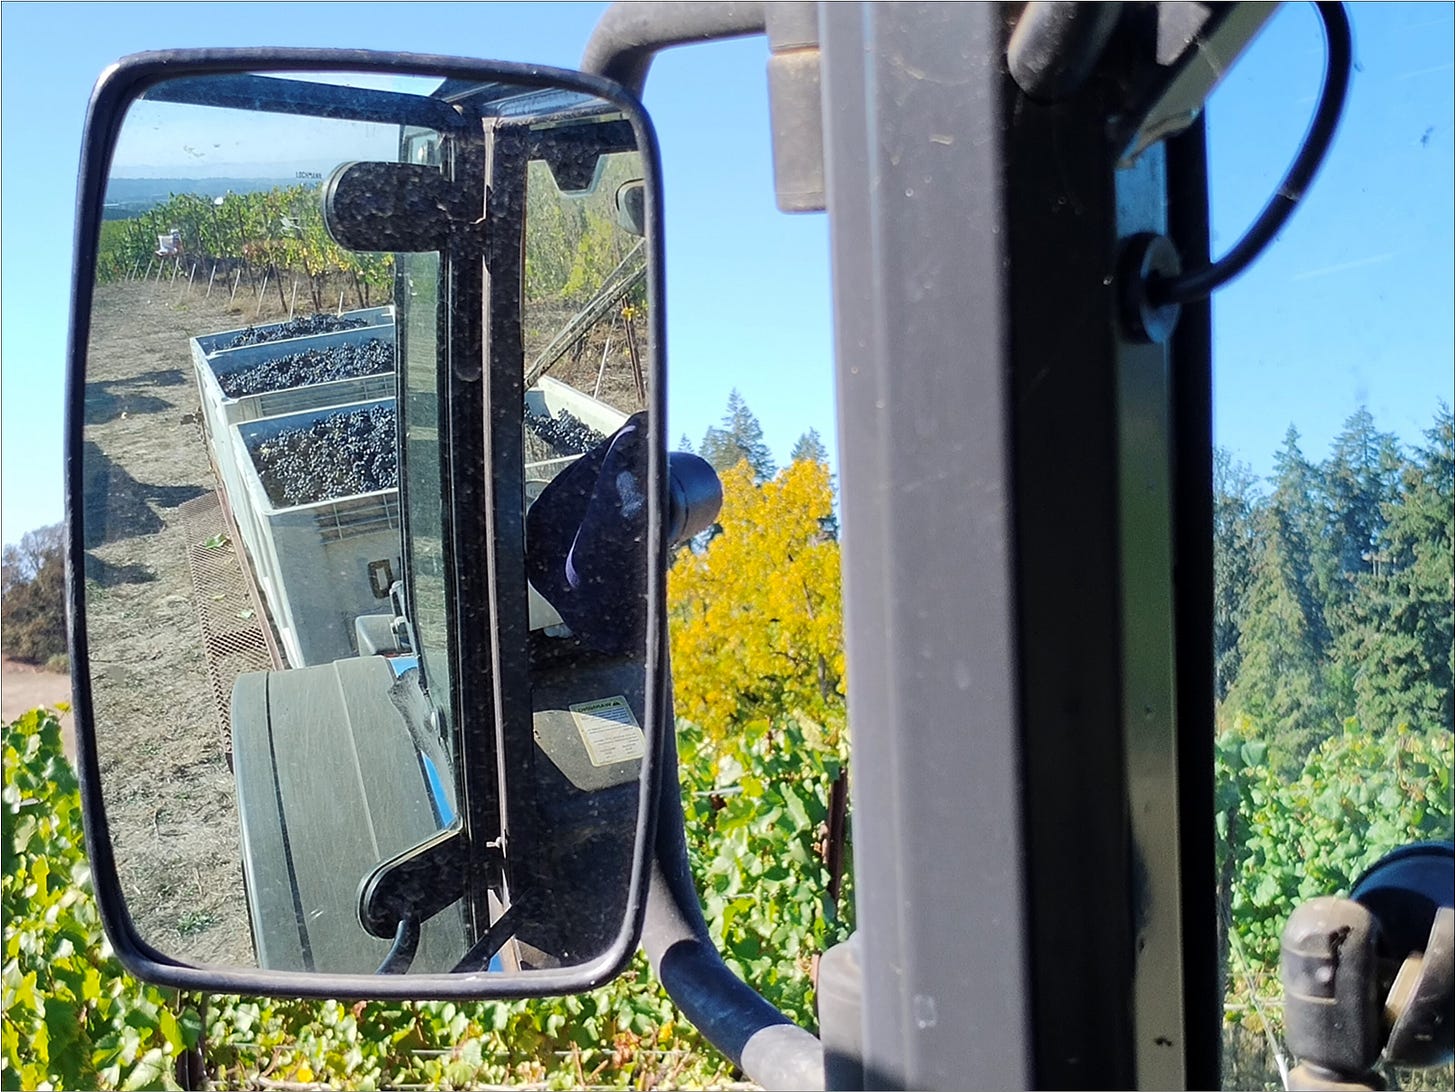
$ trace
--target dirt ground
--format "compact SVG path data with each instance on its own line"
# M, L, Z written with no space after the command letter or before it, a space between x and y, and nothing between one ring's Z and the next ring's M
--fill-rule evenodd
M233 782L207 673L187 551L190 535L178 507L215 489L202 438L199 403L188 347L189 337L248 325L258 308L244 284L232 306L221 286L208 299L203 288L170 283L163 281L101 285L96 292L88 366L84 439L87 615L95 717L103 790L122 885L139 933L162 952L201 963L254 964L245 903ZM278 318L277 300L266 301L257 321Z
M72 699L70 675L51 672L6 658L0 660L0 722L9 723L24 713L39 707L54 707L59 703L70 703ZM66 756L74 760L75 755L73 723L73 715L67 711L60 716Z

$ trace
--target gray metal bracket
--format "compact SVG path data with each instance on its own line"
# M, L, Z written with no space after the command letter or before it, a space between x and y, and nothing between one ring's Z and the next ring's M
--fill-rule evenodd
M616 80L640 97L653 56L661 50L688 44L767 33L770 49L768 73L776 196L781 212L824 211L823 113L820 92L819 5L811 0L771 3L645 3L628 1L610 7L593 33L580 63L583 70Z
M658 3L627 0L612 5L602 16L588 42L580 64L582 71L615 80L640 98L652 59L660 51L670 47L765 33L765 4L756 1L703 3L680 0Z

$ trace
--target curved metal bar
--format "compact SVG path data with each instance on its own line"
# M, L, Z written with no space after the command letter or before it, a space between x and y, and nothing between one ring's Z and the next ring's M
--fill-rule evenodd
M817 1037L794 1024L726 967L709 935L689 868L678 777L674 729L667 717L659 787L659 813L648 900L641 943L656 976L687 1019L753 1081L766 1088L818 1090L825 1087L823 1047Z
M598 23L586 47L580 66L583 71L612 79L640 97L652 59L662 49L693 43L765 33L764 4L759 0L708 3L673 0L661 3L626 0L612 5Z

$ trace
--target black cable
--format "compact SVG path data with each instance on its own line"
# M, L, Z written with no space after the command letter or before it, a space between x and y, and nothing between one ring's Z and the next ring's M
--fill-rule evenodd
M404 917L399 922L392 947L376 973L381 975L388 974L401 974L407 972L415 956L421 932L419 922L412 917Z
M1149 298L1156 306L1187 303L1206 298L1247 269L1284 225L1303 196L1327 154L1346 99L1352 64L1351 30L1343 2L1319 2L1314 5L1324 27L1327 43L1327 64L1319 102L1301 149L1278 189L1244 236L1219 260L1168 279L1154 278L1149 285Z

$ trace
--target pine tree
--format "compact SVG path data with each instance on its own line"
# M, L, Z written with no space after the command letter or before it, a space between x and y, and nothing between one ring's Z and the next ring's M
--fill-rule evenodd
M1279 547L1288 570L1289 591L1297 599L1313 657L1322 659L1330 642L1330 633L1323 606L1328 600L1336 564L1331 543L1326 536L1326 515L1319 472L1305 457L1299 448L1299 432L1291 425L1287 431L1283 447L1275 456L1275 487L1269 503L1276 517L1272 527L1279 537Z
M1214 459L1214 637L1216 699L1222 702L1238 674L1241 660L1239 644L1258 547L1254 521L1260 501L1256 493L1256 480L1247 464L1236 462L1226 449L1217 448Z
M1381 505L1382 533L1370 552L1373 570L1360 575L1349 609L1349 626L1340 643L1339 658L1351 678L1356 714L1367 729L1382 731L1403 723L1419 729L1451 729L1453 721L1453 573L1453 511L1456 507L1453 479L1456 463L1452 414L1443 406L1416 459L1400 468L1398 497Z
M730 394L726 412L719 427L709 427L699 448L699 455L721 473L731 469L745 459L752 469L756 483L760 484L771 479L775 473L775 465L770 451L763 439L762 427L738 391L734 389Z
M1346 579L1333 585L1337 594L1345 593L1354 575L1374 571L1378 544L1386 523L1385 507L1396 497L1401 460L1394 435L1377 431L1368 409L1362 407L1346 421L1343 430L1334 440L1331 455L1322 467L1320 475L1326 509L1326 533L1330 538L1338 573Z
M677 447L677 451L691 454L695 454L695 449L690 439L685 432L680 437Z
M1228 688L1228 706L1251 717L1280 760L1289 768L1297 768L1300 761L1333 728L1325 684L1326 652L1329 641L1321 600L1317 550L1323 520L1316 504L1317 474L1299 450L1297 431L1291 427L1276 458L1275 491L1253 521L1257 547L1237 645L1239 672Z
M821 439L816 429L811 427L808 431L801 435L790 453L790 462L796 462L802 460L808 460L828 465L828 452Z

